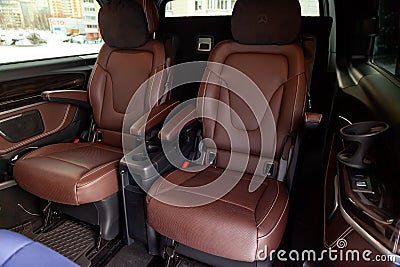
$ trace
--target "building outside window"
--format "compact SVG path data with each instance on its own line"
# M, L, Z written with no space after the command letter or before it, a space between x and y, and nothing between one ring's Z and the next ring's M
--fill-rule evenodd
M165 17L179 17L202 16L218 16L231 15L236 0L174 0L167 3L165 9ZM302 8L302 16L320 16L319 4L319 0L299 0L300 4Z
M0 64L33 60L85 54L98 53L102 42L99 31L97 18L100 7L96 0L0 0Z

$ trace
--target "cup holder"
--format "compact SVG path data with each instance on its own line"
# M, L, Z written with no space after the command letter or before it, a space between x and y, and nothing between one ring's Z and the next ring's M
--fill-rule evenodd
M341 136L345 142L347 146L344 150L338 153L337 157L340 162L350 167L360 169L365 169L370 168L374 166L374 162L367 156L369 149L374 142L381 137L383 133L389 129L389 125L384 122L375 121L366 122L356 123L342 128L340 131Z
M145 150L144 152L144 147L143 147L138 151L133 151L132 154L131 159L134 161L145 161L149 159L150 154L156 153L157 152L161 150L161 147L157 145L151 145L147 144L149 145L146 145L147 154Z

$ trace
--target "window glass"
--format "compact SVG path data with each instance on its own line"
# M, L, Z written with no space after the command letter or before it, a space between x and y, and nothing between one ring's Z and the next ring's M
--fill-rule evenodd
M231 15L236 0L174 0L166 3L165 14L166 17L178 17L201 16L216 16ZM320 16L319 5L318 0L299 0L300 4L302 8L302 16Z
M373 62L377 65L391 73L399 76L399 73L396 73L396 66L399 56L399 39L400 33L399 29L400 9L400 1L396 0L381 0L379 6L379 23L380 27L378 37L376 37L374 44L373 58Z
M101 46L102 40L99 31L97 19L97 15L100 7L96 0L0 0L0 63L6 63L59 57L97 53Z
M301 6L302 16L320 16L320 12L319 1L317 0L299 0Z

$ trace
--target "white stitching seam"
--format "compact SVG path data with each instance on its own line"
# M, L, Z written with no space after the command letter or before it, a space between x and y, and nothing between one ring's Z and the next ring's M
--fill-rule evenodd
M259 240L269 236L271 234L272 234L279 224L282 218L286 211L288 205L289 199L287 199L284 210L283 211L276 224L271 231L267 234L263 236L256 238Z
M1 154L9 152L15 149L23 146L30 143L40 139L44 137L48 136L60 130L64 125L67 119L71 105L68 105L65 112L64 116L60 124L54 129L50 131L36 136L19 143L6 149L1 149L0 152Z
M202 117L204 115L205 101L205 96L208 84L209 84L210 74L211 76L211 70L207 70L209 71L205 82L202 98L203 98L202 101L202 106L201 113Z
M112 172L116 171L116 169L114 169L106 173L94 180L88 183L86 183L83 185L77 186L77 188L83 188L93 183L98 182L98 180L99 180L103 177L111 173Z
M83 176L82 175L82 179L83 179L94 173L99 171L107 167L108 166L117 162L119 162L119 160L115 160L115 161L110 162L104 165L102 165L90 171Z
M274 207L277 200L279 196L280 192L279 187L277 182L275 182L277 189L277 194L272 204L270 209L269 210L264 216L262 220L257 224L257 228L263 223L270 213Z
M150 89L148 83L147 85L147 90L149 90L149 97L148 95L149 104L148 102L150 110L152 107L152 93L154 85L155 77L157 69L157 67L155 67L154 72L154 74L150 73L150 75L149 79L151 79L151 84Z
M97 69L99 64L96 62L93 69L88 83L88 87L86 88L88 88L89 100L89 102L92 97L90 96L92 95L91 92L92 90L91 89L93 78L96 74Z
M299 80L299 75L297 75L296 93L295 95L294 104L292 112L291 121L290 132L294 131L293 130L294 118L294 114L296 109L297 99L299 84L300 83Z

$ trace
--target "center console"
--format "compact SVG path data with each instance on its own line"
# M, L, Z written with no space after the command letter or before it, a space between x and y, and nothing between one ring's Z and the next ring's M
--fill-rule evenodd
M147 192L155 181L163 174L175 168L169 161L166 155L170 151L164 151L160 141L156 136L150 140L145 141L143 140L142 144L125 154L120 163L119 168L122 190L124 217L124 231L123 231L125 242L129 245L136 241L147 245L149 254L154 255L158 254L158 246L156 232L146 224L146 198ZM172 145L170 149L179 149L184 157L188 158L192 158L195 150L196 139L199 129L198 121L182 129L179 139L175 146Z

